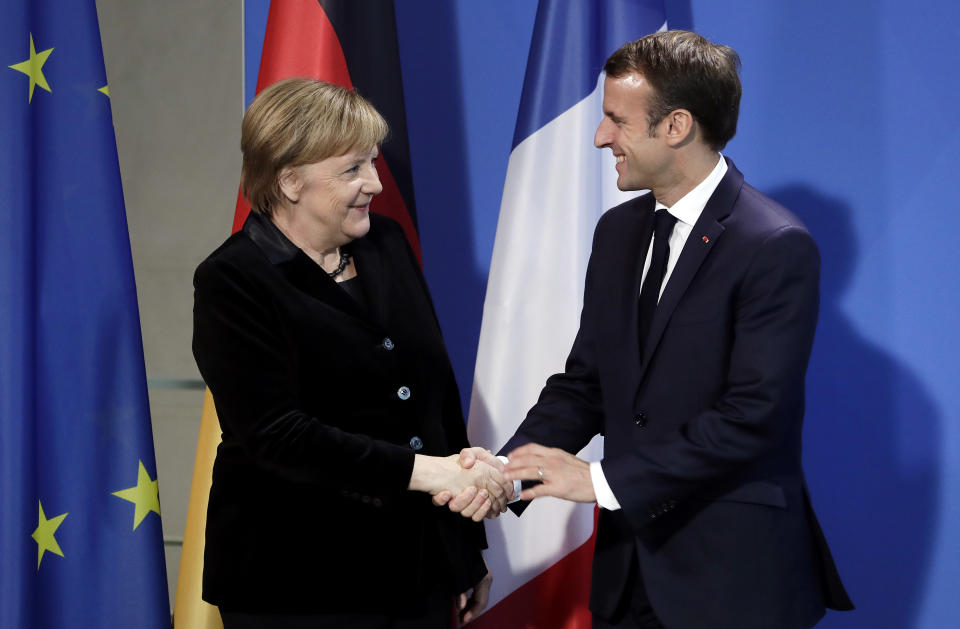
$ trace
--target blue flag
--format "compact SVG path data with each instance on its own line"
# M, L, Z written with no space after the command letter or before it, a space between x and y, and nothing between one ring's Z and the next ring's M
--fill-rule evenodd
M156 470L149 415L137 303L109 98L94 0L7 0L0 7L0 585L0 628L89 627L170 627L170 616L164 564Z

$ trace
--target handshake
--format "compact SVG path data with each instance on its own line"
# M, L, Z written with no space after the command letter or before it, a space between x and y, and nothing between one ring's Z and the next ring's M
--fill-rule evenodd
M505 464L488 450L477 447L463 449L460 454L446 457L416 455L409 489L432 494L435 506L447 505L451 510L478 522L485 517L494 518L506 511L506 504L514 498L514 483L504 477Z
M529 443L511 451L506 465L488 450L477 447L466 448L458 455L443 457L416 455L409 489L432 494L435 506L447 505L452 511L479 522L485 517L493 518L504 512L509 501L514 499L514 480L540 481L536 485L525 488L517 498L524 500L532 500L539 497L550 496L576 502L592 503L597 501L589 463L561 449L547 447L534 443Z

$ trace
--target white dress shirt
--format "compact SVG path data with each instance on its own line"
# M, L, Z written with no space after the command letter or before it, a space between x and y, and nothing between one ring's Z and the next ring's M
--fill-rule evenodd
M669 238L669 253L666 270L661 286L659 295L661 296L681 254L683 247L702 211L727 171L727 164L721 155L716 166L705 179L668 209L661 201L656 201L655 210L665 210L675 217L677 221ZM606 480L600 461L590 463L591 479L599 506L609 510L620 510L620 505ZM651 263L653 240L651 238L643 269L641 283L646 276Z

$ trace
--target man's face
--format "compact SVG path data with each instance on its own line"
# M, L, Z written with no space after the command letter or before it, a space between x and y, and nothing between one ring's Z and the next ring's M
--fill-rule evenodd
M625 191L630 190L653 189L669 166L670 151L658 126L653 136L650 131L647 114L652 88L642 75L634 73L615 78L607 77L604 84L603 110L604 116L595 134L594 143L597 148L610 148L617 160L618 188Z

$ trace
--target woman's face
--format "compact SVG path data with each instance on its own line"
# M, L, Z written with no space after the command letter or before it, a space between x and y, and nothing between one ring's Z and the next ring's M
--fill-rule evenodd
M362 150L357 150L309 164L292 168L281 179L281 186L298 218L320 231L322 237L334 246L339 246L365 235L369 229L369 204L373 197L381 192L382 188L374 163L378 155L378 147ZM284 182L292 172L293 178Z

